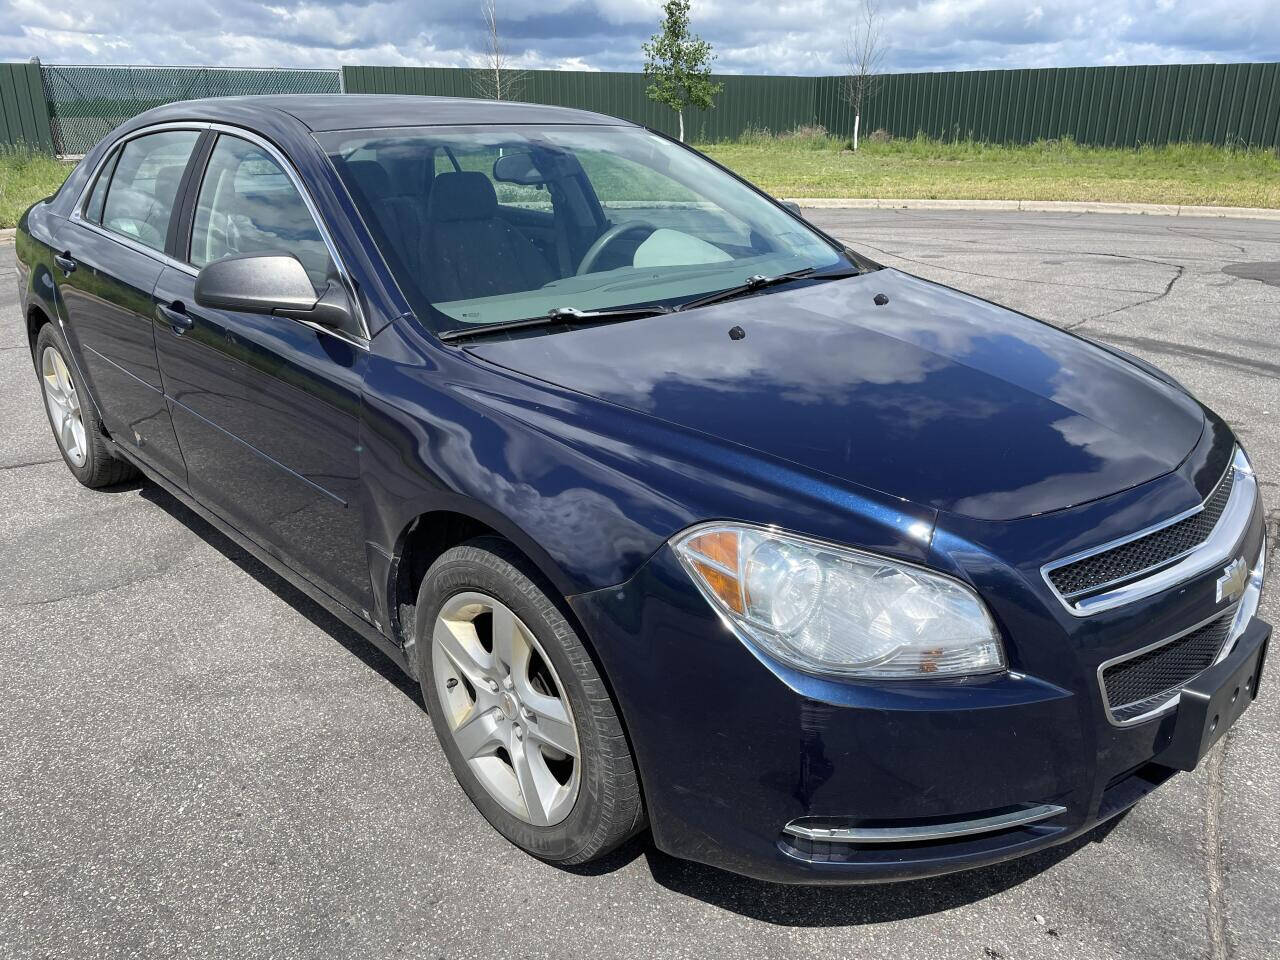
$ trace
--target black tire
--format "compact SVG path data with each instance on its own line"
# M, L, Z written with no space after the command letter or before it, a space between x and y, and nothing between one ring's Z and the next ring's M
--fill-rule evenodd
M428 570L419 591L415 620L415 641L421 689L436 732L458 782L484 817L507 839L535 857L557 865L581 864L601 857L644 828L646 822L635 765L614 704L589 652L546 590L539 586L539 574L508 542L496 537L482 537L444 552ZM582 754L578 797L566 818L553 826L536 826L512 815L488 793L459 751L438 698L432 665L432 634L437 617L448 599L468 590L483 593L507 605L534 635L550 660L572 709Z
M59 329L52 323L45 323L40 329L36 339L33 356L37 381L41 391L40 399L53 432L56 446L68 468L80 483L92 489L116 485L138 477L138 471L132 464L113 455L110 444L105 435L86 385L80 381L70 360L70 353ZM46 398L41 368L42 360L46 349L56 350L67 368L81 401L81 415L85 437L85 457L83 463L77 464L64 448Z

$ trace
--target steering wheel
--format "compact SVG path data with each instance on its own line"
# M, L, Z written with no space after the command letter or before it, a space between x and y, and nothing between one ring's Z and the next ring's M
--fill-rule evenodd
M615 225L605 231L593 242L584 255L576 271L577 276L593 272L596 264L605 250L621 236L643 230L651 234L659 228L646 220L629 220Z

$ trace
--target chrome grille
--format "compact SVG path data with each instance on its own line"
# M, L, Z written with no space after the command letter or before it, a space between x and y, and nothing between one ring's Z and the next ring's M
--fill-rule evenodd
M1132 720L1157 708L1175 694L1180 688L1215 662L1227 641L1235 612L1234 608L1202 625L1161 645L1103 667L1100 674L1103 689L1111 715L1118 723Z
M1226 507L1234 484L1235 470L1228 469L1202 508L1194 514L1150 534L1047 572L1050 582L1065 597L1070 598L1132 578L1172 561L1201 545L1208 539Z

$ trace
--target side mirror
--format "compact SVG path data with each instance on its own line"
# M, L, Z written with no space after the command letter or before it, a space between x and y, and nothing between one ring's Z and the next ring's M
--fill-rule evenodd
M213 309L274 315L313 322L329 328L343 327L349 320L351 311L341 284L331 280L326 291L318 296L304 267L296 257L289 254L268 253L236 255L208 264L197 275L194 294L197 305Z
M529 186L542 185L547 181L535 165L530 152L521 151L502 155L493 164L493 179L500 182L506 182Z
M780 204L790 212L797 217L804 219L801 209L798 203L791 201L779 200Z

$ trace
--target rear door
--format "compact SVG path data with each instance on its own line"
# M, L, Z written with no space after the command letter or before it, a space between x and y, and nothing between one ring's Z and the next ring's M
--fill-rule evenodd
M359 497L359 437L362 383L367 351L362 329L333 331L286 318L203 308L194 303L197 269L223 257L247 253L284 252L297 256L319 290L337 271L327 243L282 158L267 144L219 132L202 175L192 178L179 253L185 264L164 269L154 294L167 323L157 334L158 353L174 426L187 462L190 491L211 509L356 612L370 609L370 589Z
M171 129L135 136L113 151L101 168L84 203L58 232L61 293L70 335L104 423L112 438L180 485L185 485L185 468L167 410L155 346L153 290L164 268L166 244L172 217L188 165L201 135L200 130Z

